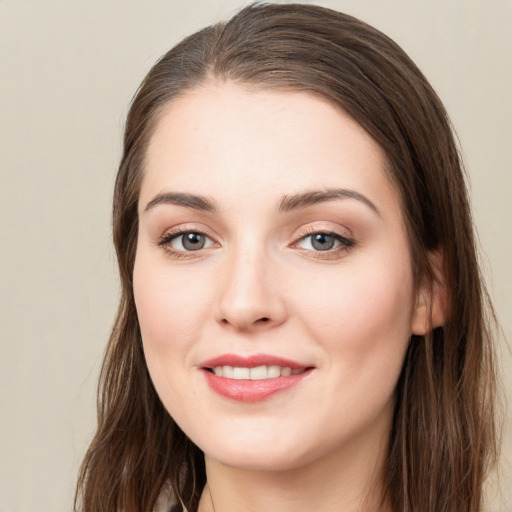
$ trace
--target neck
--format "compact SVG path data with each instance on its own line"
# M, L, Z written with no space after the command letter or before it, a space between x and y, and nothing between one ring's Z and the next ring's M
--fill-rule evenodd
M383 477L388 440L381 437L370 440L364 435L361 440L352 440L350 446L334 451L311 463L287 470L275 471L256 469L244 469L231 467L205 456L208 483L203 493L198 512L304 512L314 510L325 512L381 512L388 509L382 506Z

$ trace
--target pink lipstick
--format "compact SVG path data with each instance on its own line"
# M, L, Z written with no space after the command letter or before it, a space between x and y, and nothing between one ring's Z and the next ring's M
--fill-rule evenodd
M262 354L245 357L232 354L226 354L203 362L198 366L203 372L208 384L213 391L227 398L238 401L253 402L262 400L278 392L294 387L307 377L312 371L313 367L287 359Z

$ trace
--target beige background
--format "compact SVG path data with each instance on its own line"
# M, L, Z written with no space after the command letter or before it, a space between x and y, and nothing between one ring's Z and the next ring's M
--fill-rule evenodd
M0 348L0 512L30 511L51 512L70 510L77 468L95 424L95 388L103 349L113 317L118 293L116 270L110 238L110 197L120 149L122 125L131 96L154 60L182 37L233 12L244 1L176 0L0 0ZM358 16L379 28L400 43L430 79L447 106L460 137L472 183L472 197L489 283L507 339L512 340L512 274L510 267L512 248L512 122L512 0L331 0L318 3ZM507 431L501 500L494 499L488 510L512 510L511 437ZM502 342L502 359L508 396L512 395L512 358Z

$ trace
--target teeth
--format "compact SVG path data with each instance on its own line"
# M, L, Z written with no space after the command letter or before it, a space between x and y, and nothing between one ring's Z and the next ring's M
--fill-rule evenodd
M233 378L236 380L246 380L250 378L250 370L249 368L239 367L234 367L233 370Z
M279 366L273 366L268 366L267 369L267 378L275 378L280 376L281 374L281 370Z
M233 367L229 366L223 366L225 367L221 367L223 372L223 376L227 378L234 378L234 371Z
M293 370L289 367L281 367L273 365L269 366L263 366L250 368L244 367L220 366L213 368L215 375L237 380L261 380L280 377L284 377L292 375L296 375L304 372L304 369L295 369Z
M258 367L250 368L250 379L253 380L261 380L267 378L267 367L265 366L260 366Z

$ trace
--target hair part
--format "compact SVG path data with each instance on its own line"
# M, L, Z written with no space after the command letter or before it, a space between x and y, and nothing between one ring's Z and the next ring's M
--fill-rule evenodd
M443 285L446 289L449 316L443 327L433 328L427 336L412 336L397 388L395 412L386 465L383 502L399 512L480 512L483 483L488 465L498 453L494 401L496 382L492 343L493 315L477 262L473 229L461 161L445 108L426 79L400 47L381 32L348 15L308 4L255 4L244 9L228 21L204 29L185 39L161 58L146 76L133 100L126 123L123 153L114 191L113 230L122 286L121 302L103 364L98 395L98 429L81 467L75 502L84 511L151 512L162 490L168 487L190 512L196 510L206 479L203 456L170 417L157 396L146 367L133 295L132 280L138 231L137 208L147 146L164 109L183 93L214 81L227 81L256 88L303 91L321 96L353 117L379 143L388 160L388 175L397 188L408 233L415 280L435 285L436 277L428 256L434 251L442 251Z

